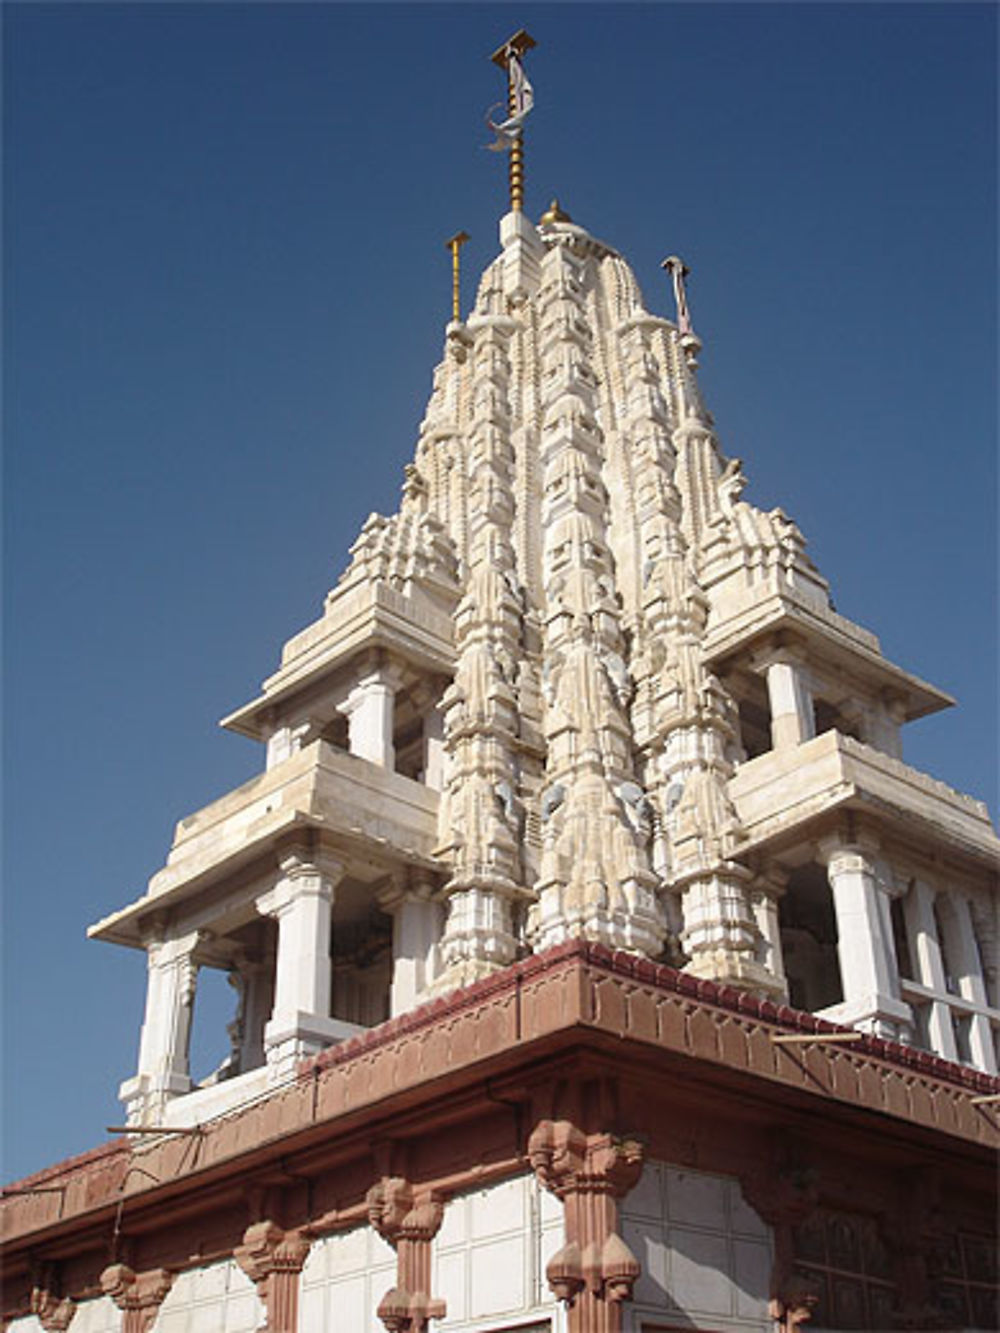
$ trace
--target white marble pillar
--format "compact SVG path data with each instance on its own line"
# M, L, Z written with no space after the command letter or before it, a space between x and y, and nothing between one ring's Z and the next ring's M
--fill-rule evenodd
M761 955L759 960L767 971L779 982L787 1000L787 986L780 932L779 903L787 885L788 872L773 866L768 872L758 877L753 884L751 901L757 926L761 939Z
M360 677L339 710L348 717L348 752L392 770L395 762L393 735L395 694L398 687L398 674L391 669L379 667Z
M331 979L331 919L335 887L344 874L342 865L324 854L300 849L291 852L281 859L281 875L273 889L256 899L257 911L278 921L278 938L273 1011L264 1031L264 1046L267 1062L277 1080L292 1073L297 1062L357 1030L354 1025L339 1024L330 1017Z
M432 704L424 717L423 740L424 753L423 760L424 783L433 790L440 791L444 790L444 723L443 714L438 706Z
M982 975L979 950L976 941L970 905L965 896L954 894L951 899L960 966L959 987L961 995L979 1007L985 1008L988 1002L984 979ZM998 1071L990 1021L986 1014L977 1012L971 1015L969 1039L973 1062L977 1068L993 1074Z
M908 898L907 915L916 954L915 966L920 984L941 995L948 993L933 908L935 893L925 881L916 880ZM946 1059L957 1060L957 1049L949 1007L945 1001L931 1002L928 1020L928 1037L932 1050Z
M772 657L766 664L766 677L771 716L771 731L773 748L780 749L796 746L815 736L813 701L806 679L804 665L790 654Z
M380 906L393 917L393 963L390 993L390 1016L394 1017L413 1008L422 1001L434 977L437 946L442 929L442 907L431 899L435 886L429 880L416 882L406 890L393 887L379 895Z
M136 1076L121 1085L119 1096L125 1105L130 1123L155 1122L169 1100L190 1091L192 1086L189 1064L189 1047L197 973L194 952L199 939L197 931L173 938L153 940L147 944L147 995Z
M263 1065L265 1058L263 1040L264 1028L273 1008L274 978L265 962L242 960L230 975L231 983L238 989L240 997L237 1019L234 1028L233 1053L239 1073L245 1072Z
M835 836L819 843L820 856L825 863L832 892L838 933L838 957L844 1001L825 1012L830 1018L896 1041L909 1033L913 1018L909 1006L898 998L898 981L895 974L887 905L883 903L873 845L864 839L848 840Z

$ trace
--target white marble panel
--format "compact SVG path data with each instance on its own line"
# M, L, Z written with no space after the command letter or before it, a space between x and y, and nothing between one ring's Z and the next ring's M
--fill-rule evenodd
M523 1310L526 1306L526 1256L525 1236L519 1235L475 1246L471 1253L471 1307L476 1317L493 1315Z
M253 1283L233 1260L229 1259L197 1268L186 1270L177 1275L171 1288L160 1307L152 1327L153 1333L253 1333L264 1322L264 1310Z
M736 1313L744 1316L756 1314L768 1300L770 1279L771 1259L770 1247L765 1243L736 1239L733 1243L734 1269L733 1276L736 1293Z
M81 1302L78 1306L71 1326L73 1333L119 1333L122 1324L123 1314L109 1297L103 1296L97 1299Z
M726 1182L722 1177L671 1168L665 1171L666 1181L666 1197L669 1220L673 1223L688 1227L702 1227L714 1229L724 1225Z
M471 1239L478 1240L525 1228L526 1219L527 1178L521 1177L500 1183L466 1196L470 1207L471 1219Z
M675 1227L670 1230L671 1254L670 1275L671 1295L683 1310L724 1315L732 1313L732 1283L728 1271L728 1249L725 1236Z

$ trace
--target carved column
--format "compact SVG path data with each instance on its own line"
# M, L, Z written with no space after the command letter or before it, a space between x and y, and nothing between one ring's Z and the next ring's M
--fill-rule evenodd
M136 1076L121 1085L119 1095L125 1105L130 1123L158 1120L170 1099L190 1091L189 1044L197 974L194 952L198 942L198 932L174 938L150 940L147 944L148 979L146 1004Z
M826 864L837 922L838 953L844 1002L837 1007L837 1020L860 1027L882 1037L896 1039L909 1030L912 1020L910 1008L898 998L898 986L891 961L891 933L886 927L888 913L882 911L880 879L874 853L877 845L862 835L849 838L836 836L820 841L819 852Z
M331 979L330 947L332 904L336 884L344 874L342 865L319 851L298 846L281 858L281 877L273 889L256 900L258 912L277 918L279 930L273 1013L263 1032L267 1060L279 1078L291 1073L297 1061L317 1052L346 1033L330 1017Z
M378 894L379 907L393 918L392 956L393 966L390 993L390 1016L394 1017L416 1006L425 995L433 979L435 948L440 934L441 908L432 898L435 886L429 878L416 879L406 888L393 884Z
M397 1252L397 1284L388 1290L380 1302L377 1313L389 1333L425 1333L432 1319L443 1319L446 1314L446 1303L431 1296L432 1242L440 1227L443 1216L444 1201L435 1191L416 1188L404 1178L383 1176L368 1193L368 1207L370 1223Z
M793 648L779 648L754 663L765 670L771 717L771 734L773 747L777 750L794 747L812 738L815 734L813 703L802 662Z
M299 1276L309 1253L310 1241L296 1231L286 1231L272 1221L264 1220L248 1227L244 1235L243 1242L234 1252L234 1259L245 1274L254 1282L267 1314L267 1333L297 1333L298 1315Z
M360 678L340 710L348 717L349 752L388 769L393 769L395 760L393 737L395 693L399 685L399 673L390 667L378 666Z
M947 987L934 915L934 892L930 885L921 880L916 880L907 902L909 922L914 938L918 979L924 986L940 995L945 995ZM950 1060L957 1060L957 1048L948 1005L942 998L930 1003L927 1026L929 1043L934 1052Z
M120 1333L149 1333L154 1324L161 1304L173 1284L174 1274L163 1268L149 1270L138 1275L127 1265L119 1263L110 1266L101 1273L101 1286L104 1291L124 1313Z
M541 1182L563 1202L566 1242L547 1264L546 1275L552 1292L569 1306L568 1333L619 1333L622 1327L621 1303L631 1299L633 1286L640 1273L640 1265L618 1233L618 1201L636 1184L642 1170L643 1150L640 1143L605 1133L587 1134L569 1121L541 1120L528 1140L528 1157Z

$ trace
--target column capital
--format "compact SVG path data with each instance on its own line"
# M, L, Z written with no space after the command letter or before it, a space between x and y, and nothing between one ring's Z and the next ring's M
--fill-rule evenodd
M44 1287L34 1286L30 1296L30 1310L46 1333L66 1333L75 1315L77 1307L75 1302L66 1297L57 1297Z
M816 844L820 859L832 871L836 862L834 873L842 873L854 869L876 875L874 859L881 845L878 835L868 831L849 833L837 832L820 839ZM850 858L854 858L855 864L850 864Z
M332 903L336 887L347 872L344 863L325 851L303 847L288 848L278 854L279 876L271 888L256 897L254 906L261 916L279 917L291 907L294 902L304 895L320 896Z
M267 1312L267 1328L274 1333L293 1333L297 1327L299 1275L309 1254L311 1243L300 1231L286 1231L271 1220L265 1220L250 1225L244 1234L243 1241L233 1252L234 1259L240 1268L254 1283Z
M160 1306L173 1285L175 1273L163 1268L149 1270L138 1274L125 1264L117 1263L105 1268L100 1277L102 1289L123 1312L122 1333L146 1333L154 1324Z

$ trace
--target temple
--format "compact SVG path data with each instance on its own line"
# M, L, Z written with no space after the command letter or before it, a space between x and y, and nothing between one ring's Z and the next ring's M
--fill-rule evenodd
M680 258L663 261L673 293L671 318L647 310L627 260L553 203L536 226L522 209L523 161L511 154L512 204L468 315L456 303L397 513L369 516L319 617L285 644L276 672L223 725L262 744L262 773L179 823L166 861L141 897L95 924L91 935L141 951L149 974L137 1065L121 1089L129 1135L21 1185L5 1202L11 1330L73 1328L74 1333L267 1329L592 1333L629 1330L988 1329L997 1326L993 1172L998 1100L997 843L985 806L904 763L901 728L953 701L883 655L876 635L839 614L792 518L748 503L741 460L727 458L697 383L697 336ZM235 988L228 1055L209 1078L192 1080L188 1050L200 976L222 970Z

